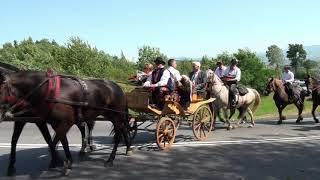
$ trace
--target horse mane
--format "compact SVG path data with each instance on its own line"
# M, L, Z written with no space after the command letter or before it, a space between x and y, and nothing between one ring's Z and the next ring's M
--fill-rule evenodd
M220 79L215 73L210 74L212 75L207 76L207 80L212 83L219 83L224 84L222 80L221 81L221 77Z
M187 75L181 75L181 80L183 87L183 89L188 90L190 93L190 102L192 99L192 83L190 79Z

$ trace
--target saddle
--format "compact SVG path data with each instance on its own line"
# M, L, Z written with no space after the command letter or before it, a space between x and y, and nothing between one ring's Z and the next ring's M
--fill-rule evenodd
M248 90L244 85L238 84L237 86L238 92L239 90L239 95L242 96L246 95L249 91Z

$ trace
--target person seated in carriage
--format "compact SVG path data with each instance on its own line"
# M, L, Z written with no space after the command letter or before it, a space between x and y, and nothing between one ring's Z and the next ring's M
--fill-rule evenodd
M233 108L235 108L237 103L236 96L239 92L237 86L241 78L241 70L237 67L238 61L239 63L238 59L234 58L231 61L231 65L227 68L225 70L222 79L224 82L229 88L229 106Z
M201 68L201 63L197 61L193 61L195 62L192 62L192 72L189 73L189 77L192 82L192 93L193 95L204 94L205 92L205 88L207 80L207 77L206 72L202 71ZM206 95L202 95L203 97Z
M171 94L174 90L175 86L175 82L180 80L181 78L179 71L176 70L176 62L173 58L168 61L169 68L165 69L165 64L166 64L162 57L157 57L155 61L154 61L156 65L156 69L152 72L151 76L149 76L143 86L147 88L150 88L152 92L152 101L158 108L162 109L164 104L164 99L165 95L167 95Z
M294 95L292 83L294 82L294 75L292 71L290 71L290 67L289 65L285 65L284 68L284 72L282 76L282 78L284 85L286 89L287 95L288 93L288 98L289 102L293 102L294 98Z
M147 79L152 73L153 69L153 65L150 63L146 63L144 67L143 71L137 70L136 74L135 75L128 78L128 80L129 80L134 83L138 85L143 85L144 81L145 83Z

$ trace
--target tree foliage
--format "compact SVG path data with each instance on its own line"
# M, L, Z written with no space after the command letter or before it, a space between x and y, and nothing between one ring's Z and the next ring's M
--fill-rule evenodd
M89 43L84 41L77 37L71 37L65 45L60 45L53 40L44 39L35 41L30 37L19 42L15 40L11 43L5 43L0 50L0 62L8 63L23 69L44 70L50 68L59 73L69 74L84 77L90 77L103 78L115 81L123 81L133 74L137 69L141 70L146 62L153 62L156 57L160 56L167 60L167 56L160 52L159 48L144 46L138 50L139 58L137 62L128 61L123 52L118 56L109 54L103 51L99 51L96 47L92 47ZM235 56L240 60L239 66L242 72L241 83L256 89L261 92L264 90L265 83L268 78L275 75L275 71L267 67L255 54L248 49L239 49L237 53L231 54L224 52L218 55L214 58L211 58L206 55L196 61L201 61L202 66L201 70L216 69L215 65L218 60L224 62L224 64L229 65L231 58ZM177 60L178 65L177 69L183 74L187 74L192 71L191 64L194 59ZM309 68L312 64L305 63L305 68Z
M142 46L144 47L139 48L138 53L138 60L137 64L140 69L142 69L144 67L145 63L150 63L154 64L154 62L153 62L156 58L157 57L164 57L162 58L167 59L167 57L162 53L161 53L159 48L147 46Z
M268 62L269 62L271 66L275 66L276 71L280 71L280 65L281 67L284 63L284 57L283 52L279 47L275 45L270 45L272 46L269 46L267 51L266 52L266 57L268 58Z
M289 48L287 52L287 58L291 61L291 65L294 69L296 72L298 68L303 65L304 61L306 60L306 56L307 54L305 50L304 49L302 44L289 44Z

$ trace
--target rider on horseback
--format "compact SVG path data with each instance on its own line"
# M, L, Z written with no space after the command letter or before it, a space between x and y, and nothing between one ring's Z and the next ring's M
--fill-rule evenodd
M241 70L237 67L238 61L239 63L238 59L234 58L231 60L231 64L224 72L223 80L226 85L229 86L229 103L230 107L235 108L236 106L236 96L239 92L238 93L237 85L241 78Z
M293 102L294 98L293 88L292 84L294 80L294 76L293 72L290 71L290 67L291 66L288 65L284 66L284 72L282 76L282 79L287 90L288 98L289 102Z

